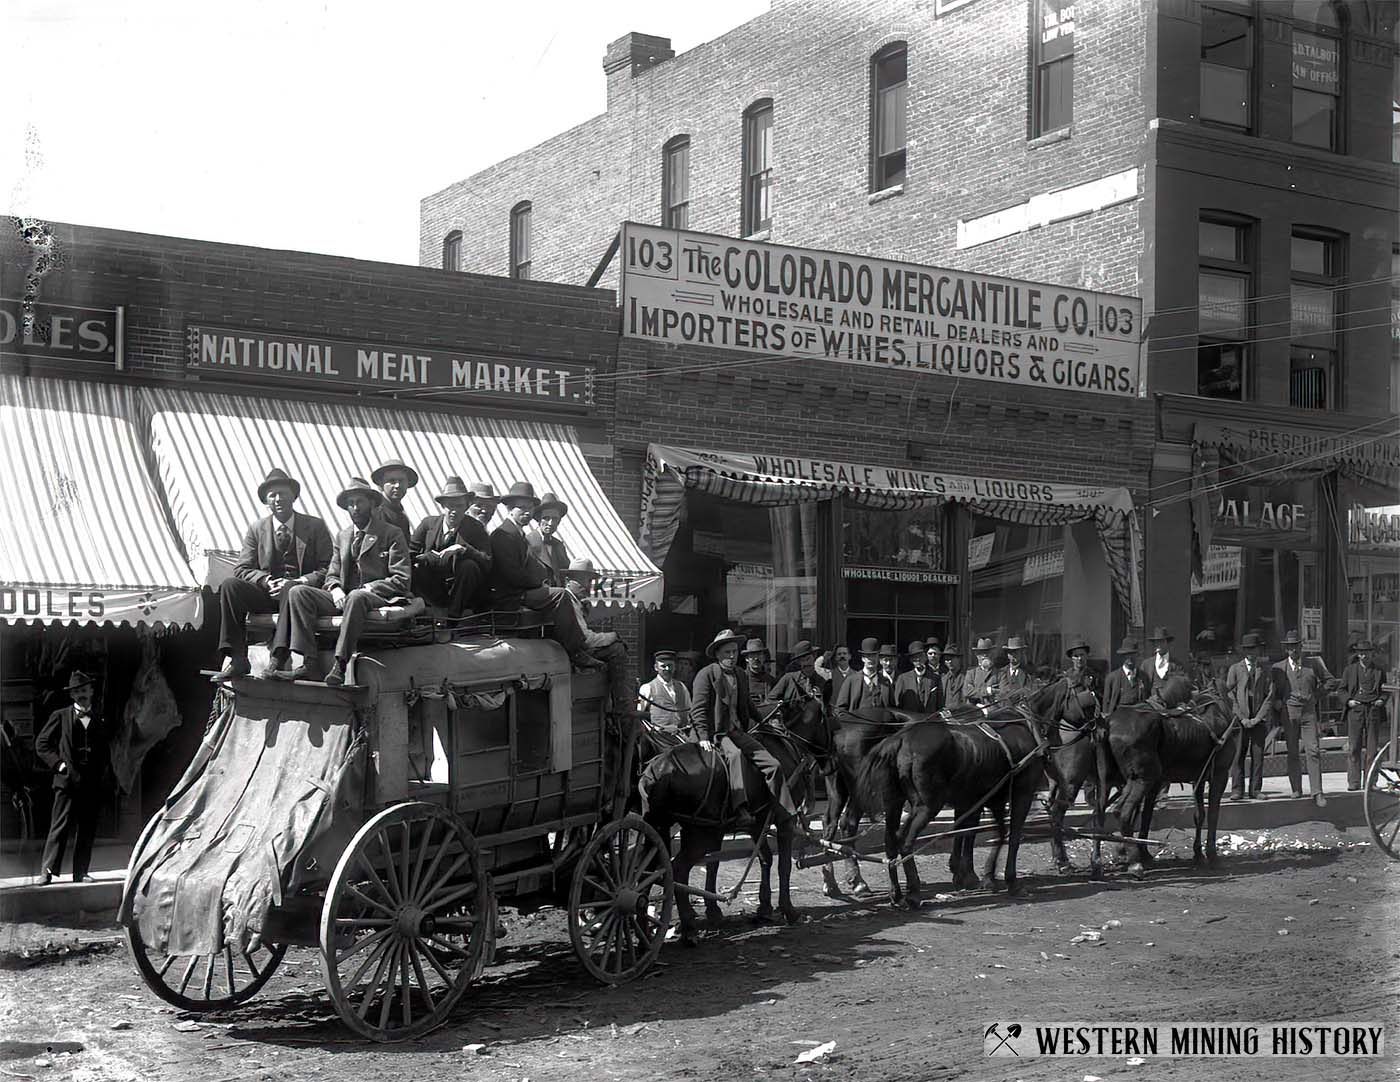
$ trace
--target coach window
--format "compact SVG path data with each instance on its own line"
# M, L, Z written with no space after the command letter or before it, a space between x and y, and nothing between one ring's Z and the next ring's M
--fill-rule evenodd
M510 221L510 278L526 280L531 279L531 241L532 205L528 200L517 204L512 210Z
M1250 326L1249 313L1252 275L1249 226L1244 221L1202 218L1198 227L1198 287L1199 333L1197 349L1197 395L1239 400L1243 395Z
M906 169L907 49L905 43L899 42L888 46L877 53L872 62L871 121L871 151L872 155L871 192L878 192L904 183Z
M663 149L663 189L662 223L665 228L686 229L689 224L689 175L690 137L683 135L669 140Z
M1292 27L1292 138L1297 143L1332 151L1341 151L1342 50L1343 16L1335 4L1306 1L1293 3L1293 16L1304 24Z
M1034 138L1069 127L1072 121L1075 13L1075 0L1031 0L1032 24L1031 28L1030 137Z
M741 233L745 237L768 230L771 225L771 194L773 115L772 99L764 99L751 105L744 115L743 138L743 197Z
M1201 6L1200 104L1199 117L1204 122L1247 132L1252 128L1252 74L1254 62L1253 19L1244 10Z
M461 257L462 235L461 231L451 231L444 240L442 254L442 268L449 271L459 271L461 267Z
M1338 409L1339 369L1338 303L1343 276L1341 240L1334 236L1297 232L1292 235L1291 256L1291 309L1290 406L1308 409Z

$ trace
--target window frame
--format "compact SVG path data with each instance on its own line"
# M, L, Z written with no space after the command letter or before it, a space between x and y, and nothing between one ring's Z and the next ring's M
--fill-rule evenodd
M1197 304L1198 310L1196 395L1230 401L1246 401L1250 398L1254 350L1252 343L1257 280L1257 221L1232 213L1202 209L1197 217ZM1202 275L1206 273L1241 280L1244 285L1243 309L1239 336L1233 336L1221 329L1201 331L1200 287ZM1240 352L1239 371L1239 392L1237 396L1203 394L1200 366L1202 349L1226 347L1238 348ZM1236 258L1230 259L1201 253L1200 230L1202 225L1218 225L1236 230Z
M533 206L530 200L522 200L513 207L510 213L509 249L508 253L509 277L518 280L531 280L532 263L531 246L531 237Z
M1245 106L1247 113L1246 124L1242 126L1223 120L1204 116L1204 95L1198 99L1197 118L1200 123L1208 126L1245 134L1254 134L1258 108L1258 86L1256 75L1259 69L1260 39L1256 7L1252 4L1242 4L1224 0L1214 0L1201 4L1202 28L1201 55L1198 61L1198 71L1202 73L1207 66L1230 69L1231 65L1208 62L1204 54L1205 48L1204 32L1206 11L1213 11L1243 19L1247 21L1250 38L1247 49L1249 65L1246 69L1231 68L1245 72L1246 92Z
M1336 26L1329 26L1293 16L1289 25L1289 45L1291 57L1295 35L1299 32L1333 41L1337 52L1337 87L1335 95L1298 87L1290 77L1290 143L1336 154L1346 154L1346 103L1348 76L1347 50L1350 37L1350 22L1345 7L1333 1L1324 5L1334 13ZM1299 139L1297 125L1299 93L1321 98L1331 98L1333 105L1331 119L1329 144L1325 146Z
M748 237L771 230L772 221L772 147L775 122L773 98L761 98L749 105L743 115L740 237ZM763 142L759 137L759 121L767 117L767 155L762 163L755 161L756 150L762 148Z
M461 259L463 235L462 230L451 230L444 238L442 244L442 256L441 263L442 269L452 272L461 272Z
M872 56L870 63L869 138L869 190L872 194L902 186L907 176L908 122L908 68L909 52L907 42L901 40L887 44ZM899 123L903 136L899 149L885 153L880 152L886 135L884 121L886 116L881 95L902 87L902 98L898 106L900 112ZM882 69L897 57L903 57L904 77L899 82L881 86ZM893 166L893 160L898 158L897 172ZM886 173L887 160L891 166Z
M662 147L662 172L661 223L664 228L687 229L689 225L689 210L690 204L689 181L691 139L688 134L680 134L667 141ZM673 200L677 172L673 164L680 154L684 154L684 170L679 174L682 178L684 199L678 202Z
M1045 45L1042 41L1042 26L1047 5L1055 3L1057 12L1062 12L1065 6L1074 7L1073 0L1029 0L1029 35L1028 112L1027 125L1028 139L1032 140L1055 134L1073 132L1073 80L1075 47L1072 39L1067 54L1054 56L1049 61L1044 58ZM1062 65L1068 70L1059 73L1068 84L1068 112L1060 123L1047 123L1042 116L1047 96L1042 84L1042 74ZM1074 35L1075 23L1071 19L1069 32Z
M1345 314L1344 306L1346 277L1346 236L1323 228L1295 224L1290 233L1290 292L1289 351L1290 356L1289 407L1334 412L1342 409L1343 325ZM1331 348L1298 343L1297 339L1313 336L1298 334L1293 317L1293 293L1296 286L1325 289L1331 292ZM1301 404L1295 401L1294 384L1296 354L1300 349L1329 354L1330 363L1324 390L1324 403L1320 406ZM1320 242L1325 245L1323 273L1301 270L1294 266L1291 249L1293 239Z

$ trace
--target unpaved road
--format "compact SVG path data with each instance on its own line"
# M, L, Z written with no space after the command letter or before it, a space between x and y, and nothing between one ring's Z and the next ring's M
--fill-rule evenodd
M1063 879L1051 873L1041 845L1024 856L1031 894L1023 900L974 893L929 902L916 914L821 898L817 871L794 872L795 899L809 919L796 928L749 924L752 897L694 951L668 943L658 969L635 985L609 990L592 983L573 958L559 912L507 917L511 931L481 983L465 997L447 1026L415 1044L376 1047L354 1038L337 1023L324 994L314 953L296 949L261 996L235 1012L177 1030L184 1017L147 993L122 951L0 973L0 1073L15 1078L200 1082L322 1078L398 1082L432 1079L837 1079L841 1080L1038 1079L1379 1079L1400 1077L1400 1055L1378 1060L1151 1060L1133 1067L1122 1058L1005 1060L982 1057L982 1033L990 1022L1323 1021L1382 1024L1400 1053L1400 867L1368 847L1335 846L1336 834L1320 827L1313 842L1232 853L1213 874L1169 858L1146 881ZM944 857L920 859L929 892L948 889ZM803 1050L834 1039L836 1051L809 1065L793 1062ZM1075 934L1116 920L1097 944L1070 945Z

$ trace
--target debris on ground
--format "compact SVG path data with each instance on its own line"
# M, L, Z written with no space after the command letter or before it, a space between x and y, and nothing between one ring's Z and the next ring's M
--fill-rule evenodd
M795 1063L807 1063L816 1061L825 1057L835 1050L836 1044L834 1040L826 1042L799 1054L796 1058Z

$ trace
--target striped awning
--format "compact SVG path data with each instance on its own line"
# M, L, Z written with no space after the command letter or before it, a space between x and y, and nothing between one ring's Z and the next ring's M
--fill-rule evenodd
M185 625L201 622L200 585L181 552L144 460L133 389L127 387L0 374L0 488L5 494L6 509L0 517L0 618L9 623Z
M351 476L364 476L388 457L400 458L419 472L422 482L405 497L405 510L412 522L441 510L432 497L449 474L492 484L500 493L519 480L557 494L570 508L558 531L573 557L589 557L601 575L593 601L604 604L655 606L661 602L662 584L659 570L638 548L589 468L571 425L512 420L153 388L140 391L150 417L150 438L175 524L198 575L205 577L209 558L236 553L248 524L267 513L255 491L270 467L282 467L302 483L298 509L323 518L334 531L347 520L334 501Z

